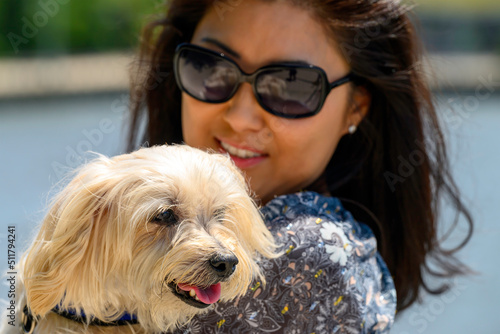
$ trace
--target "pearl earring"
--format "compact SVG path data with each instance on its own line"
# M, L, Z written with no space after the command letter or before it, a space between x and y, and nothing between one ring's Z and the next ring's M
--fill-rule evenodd
M357 129L357 126L353 124L354 125L351 125L348 129L348 131L351 135L355 133Z

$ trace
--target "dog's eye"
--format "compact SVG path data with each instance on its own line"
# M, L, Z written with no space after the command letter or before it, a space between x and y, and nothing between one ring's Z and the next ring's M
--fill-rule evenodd
M163 211L162 211L155 216L152 220L152 222L160 224L171 225L175 224L179 221L177 217L172 209L168 209Z

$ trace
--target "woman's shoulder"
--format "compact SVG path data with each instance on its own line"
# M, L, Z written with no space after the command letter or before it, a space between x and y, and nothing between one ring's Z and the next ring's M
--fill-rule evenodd
M340 200L334 197L329 197L313 192L300 192L276 197L261 208L261 212L268 226L271 231L278 231L284 228L288 230L295 228L301 228L308 225L321 225L322 227L331 228L335 227L347 235L353 240L359 240L365 242L367 247L367 252L376 251L376 242L373 233L369 227L355 220L349 211L345 210Z
M313 296L330 296L332 303L323 305L338 319L351 319L349 323L353 330L371 332L383 332L391 327L394 320L396 305L396 293L393 281L388 268L377 250L377 241L371 229L366 225L355 220L349 211L345 210L340 200L333 197L324 196L314 192L302 192L276 197L260 210L277 243L281 245L284 254L278 261L282 267L294 268L294 270L284 270L281 279L288 280L287 271L295 277L299 276L305 281L310 282L311 294L310 306L314 305Z
M314 192L301 192L277 197L264 206L261 211L269 228L278 243L291 243L288 248L295 247L294 243L301 247L309 244L317 250L324 248L327 253L332 253L331 258L332 262L338 262L342 267L347 264L348 259L358 262L368 260L377 256L377 242L372 230L366 225L355 220L349 211L344 209L340 200L336 198L324 196ZM387 267L383 264L380 269L388 273Z

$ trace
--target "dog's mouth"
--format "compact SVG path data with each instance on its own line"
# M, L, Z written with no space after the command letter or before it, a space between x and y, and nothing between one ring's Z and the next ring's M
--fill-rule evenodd
M205 308L215 303L220 299L221 293L221 283L214 284L206 288L199 287L183 283L170 282L168 285L175 296L176 296L189 305L199 308Z

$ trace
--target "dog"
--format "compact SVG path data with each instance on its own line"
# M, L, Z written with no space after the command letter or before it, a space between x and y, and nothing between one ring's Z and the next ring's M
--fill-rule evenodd
M243 176L227 156L203 151L183 145L142 148L132 153L109 158L100 156L83 167L55 199L35 239L20 262L17 308L16 326L6 325L1 333L137 333L161 333L186 323L195 315L207 311L215 302L231 300L245 293L254 279L265 280L257 262L262 258L276 257L274 240L264 223Z

